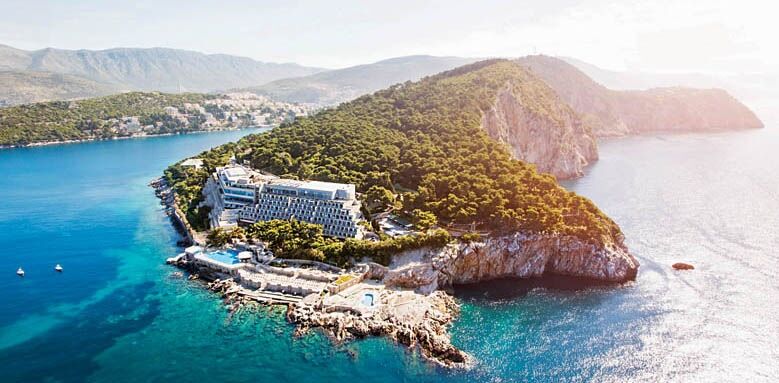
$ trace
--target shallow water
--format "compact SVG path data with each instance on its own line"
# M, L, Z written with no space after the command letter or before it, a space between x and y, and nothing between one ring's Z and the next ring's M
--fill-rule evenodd
M620 286L589 286L563 277L529 281L504 280L456 290L464 310L452 330L454 342L480 360L472 371L446 371L421 360L418 355L379 338L334 346L318 332L297 339L278 309L229 317L218 299L195 284L171 275L176 270L163 264L165 258L177 254L176 236L147 183L172 162L247 133L231 132L90 143L0 151L0 367L1 381L241 381L258 379L262 381L626 381L776 381L779 377L779 292L776 250L779 246L779 133L769 130L709 135L645 136L601 143L601 159L584 178L565 185L592 199L620 224L642 265L636 282ZM674 272L669 265L680 260L696 265L692 272ZM28 272L24 279L13 274L20 265ZM58 262L66 269L61 274L52 269Z

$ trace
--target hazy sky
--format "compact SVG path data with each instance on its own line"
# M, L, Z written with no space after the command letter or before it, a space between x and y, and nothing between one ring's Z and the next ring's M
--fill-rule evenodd
M26 49L39 49L43 47L101 49L113 47L150 47L159 46L247 56L263 61L292 62L333 68L365 63L396 56L419 54L470 56L519 56L532 53L571 56L608 68L661 72L699 72L708 73L775 72L779 66L779 51L775 40L779 34L779 25L771 1L743 0L736 1L700 0L652 1L574 0L508 1L337 1L260 1L168 1L160 0L110 1L70 0L64 1L0 0L0 43Z

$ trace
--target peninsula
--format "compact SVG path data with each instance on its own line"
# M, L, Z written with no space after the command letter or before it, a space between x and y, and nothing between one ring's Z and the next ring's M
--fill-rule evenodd
M450 286L507 277L524 278L552 273L619 283L635 279L639 264L626 248L621 229L589 200L562 188L553 177L536 169L566 170L569 163L580 164L595 147L590 131L552 89L517 62L488 59L414 82L397 85L263 133L212 149L170 167L154 186L195 245L168 262L188 267L194 277L213 281L208 285L232 303L253 300L288 303L288 319L303 331L318 326L337 339L381 334L418 349L428 358L447 366L469 366L473 358L451 345L446 328L457 313L457 305L444 290Z
M272 101L262 96L246 93L236 93L213 95L192 93L176 94L133 92L83 100L47 102L0 108L0 148L95 140L122 138L232 129L254 126L275 126L311 112L312 108L301 105Z
M559 58L541 55L522 57L516 61L526 67L542 79L560 95L582 118L592 129L596 137L609 137L656 132L712 132L764 128L763 122L748 107L722 89L700 89L680 87L668 87L643 90L612 90L598 83L571 64Z

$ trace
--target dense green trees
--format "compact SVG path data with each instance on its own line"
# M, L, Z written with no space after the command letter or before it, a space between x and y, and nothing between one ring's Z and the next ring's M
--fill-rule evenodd
M192 194L217 164L235 154L239 161L248 161L253 167L280 175L326 181L353 183L372 201L390 201L384 190L401 194L401 213L424 212L417 222L426 225L460 225L496 235L520 230L571 235L598 244L623 241L620 229L590 201L560 187L553 176L538 173L533 165L513 159L505 147L490 138L480 126L482 112L490 108L499 90L510 86L528 108L557 119L556 108L550 103L559 101L551 89L516 63L503 60L490 60L463 67L412 83L407 82L282 126L267 133L248 136L236 143L223 146L199 156L208 159L206 168L191 181L188 174L173 167L166 173L175 183L177 189L190 196L186 206L194 215L200 197ZM393 251L428 241L442 240L439 235L405 238L376 242L357 241L327 242L315 246L325 259L341 262L347 257L359 258L370 255L382 259Z
M324 238L322 234L323 230L321 225L313 224L292 219L294 220L275 220L262 222L258 222L248 227L247 233L249 237L260 240L266 243L271 250L278 256L288 258L299 258L325 261L324 253L319 249L326 245L330 240Z
M139 116L140 123L144 125L160 122L159 133L171 133L181 130L191 130L196 127L183 128L178 126L175 121L165 114L163 109L168 106L183 107L183 103L201 103L210 96L202 94L172 94L132 92L109 96L75 101L60 101L29 104L0 109L0 145L22 145L39 142L86 139L91 138L101 139L115 137L116 133L111 131L108 120L125 116Z
M264 241L277 257L305 259L328 262L344 266L355 260L359 261L366 257L385 265L389 264L392 255L402 251L428 246L433 247L442 247L451 241L449 234L446 230L437 230L424 234L394 238L377 241L350 239L343 241L322 236L322 226L295 220L274 220L263 222L259 222L249 226L246 232L248 238Z
M516 63L503 60L490 60L466 66L412 83L400 84L273 130L266 134L250 136L239 142L239 159L249 161L254 167L278 174L285 174L327 181L355 183L360 191L366 192L377 186L403 193L403 211L410 212L416 209L432 212L442 224L475 224L480 229L496 233L520 230L568 234L597 243L606 242L622 237L619 228L589 201L560 187L553 176L538 173L533 165L513 159L504 146L491 139L480 127L482 112L490 108L499 90L510 86L528 108L552 118L560 118L553 103L559 101L551 89Z
M383 186L377 185L372 185L364 194L362 202L371 209L377 209L379 212L383 209L396 207L396 198L392 191Z
M419 209L415 209L412 213L412 218L415 226L420 230L426 231L439 223L438 222L436 215L430 212Z
M232 243L233 240L244 240L246 237L246 232L243 228L239 227L226 229L224 228L218 228L210 232L207 237L208 245L216 247L220 247Z

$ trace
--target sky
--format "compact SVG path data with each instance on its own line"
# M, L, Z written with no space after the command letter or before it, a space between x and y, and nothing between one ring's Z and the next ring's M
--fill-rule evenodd
M0 0L0 44L31 50L52 47L66 49L103 49L115 47L165 47L244 56L267 62L294 62L311 66L337 68L377 61L386 58L416 54L480 57L513 57L536 53L574 57L609 69L665 73L693 72L714 74L773 73L779 70L779 51L774 40L779 33L773 2L764 0L691 0L617 1L613 0L471 1L338 1L253 0L187 1Z

